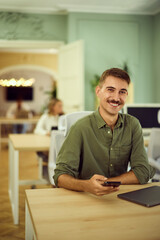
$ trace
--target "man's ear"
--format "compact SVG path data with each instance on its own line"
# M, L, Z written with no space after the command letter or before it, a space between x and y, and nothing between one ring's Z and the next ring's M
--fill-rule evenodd
M98 98L99 96L99 94L101 89L99 85L97 86L96 87L95 92L97 96Z

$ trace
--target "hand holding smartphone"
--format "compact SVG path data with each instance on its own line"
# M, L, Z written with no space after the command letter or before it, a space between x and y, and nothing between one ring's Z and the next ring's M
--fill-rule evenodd
M119 187L121 184L121 182L119 181L106 181L101 185L106 186Z

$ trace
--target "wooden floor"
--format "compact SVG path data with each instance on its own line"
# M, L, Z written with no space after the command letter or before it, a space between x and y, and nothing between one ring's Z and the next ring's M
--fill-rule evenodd
M30 186L20 186L19 189L19 201L20 205L19 209L20 213L19 215L20 219L19 225L14 225L12 215L10 202L8 192L8 149L6 145L3 145L1 150L0 153L0 240L20 240L25 239L25 189L29 189L32 187ZM21 152L20 155L19 169L20 173L20 179L34 179L38 178L38 164L35 152ZM40 185L42 186L37 186L37 188L46 188L52 187L49 185Z

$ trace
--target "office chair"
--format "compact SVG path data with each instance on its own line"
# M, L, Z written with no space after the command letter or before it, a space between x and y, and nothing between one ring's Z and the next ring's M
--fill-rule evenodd
M58 120L58 130L63 131L65 130L65 116L67 115L61 115Z
M160 181L160 128L152 128L148 147L148 152L147 152L149 160L150 165L154 167L156 169L156 173L153 178L153 181Z
M50 180L49 182L48 169L48 152L38 151L37 153L36 151L38 163L38 176L39 184L49 184ZM51 129L51 131L55 130L54 131L58 130L58 127L53 126ZM31 188L34 189L36 188L36 185L32 185Z
M42 182L44 181L46 183L50 182L49 181L48 176L48 172L47 168L48 164L48 152L39 151L37 152L38 162L39 176L39 180L42 180ZM54 130L58 130L58 127L57 126L53 126L51 129L51 131Z
M71 126L78 120L92 113L91 111L84 111L82 112L77 112L69 114L64 115L60 120L61 122L57 125L62 124L63 127L62 128L60 127L61 130L51 132L51 138L49 154L48 169L49 180L52 185L54 185L54 179L53 181L54 171L56 167L56 159L62 145L64 141ZM63 128L63 132L62 130Z
M48 174L49 182L53 185L54 185L54 181L53 177L54 175L54 171L56 167L56 158L61 147L65 139L64 132L62 131L57 131L53 130L52 132L51 130L51 137L50 146L48 162Z

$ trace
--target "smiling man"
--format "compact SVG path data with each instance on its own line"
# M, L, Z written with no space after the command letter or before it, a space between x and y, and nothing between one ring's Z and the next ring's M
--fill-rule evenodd
M150 178L154 175L154 169L149 165L144 146L142 131L139 121L135 117L128 115L119 113L126 101L128 94L128 89L130 81L130 78L127 72L117 68L113 68L108 70L104 71L99 81L99 84L96 88L96 94L100 101L99 109L92 114L76 122L72 127L58 155L54 178L56 186L72 190L89 192L98 195L104 195L118 190L118 188L103 186L104 181L121 181L122 184L142 184L147 183ZM130 162L131 170L127 173L127 167Z

